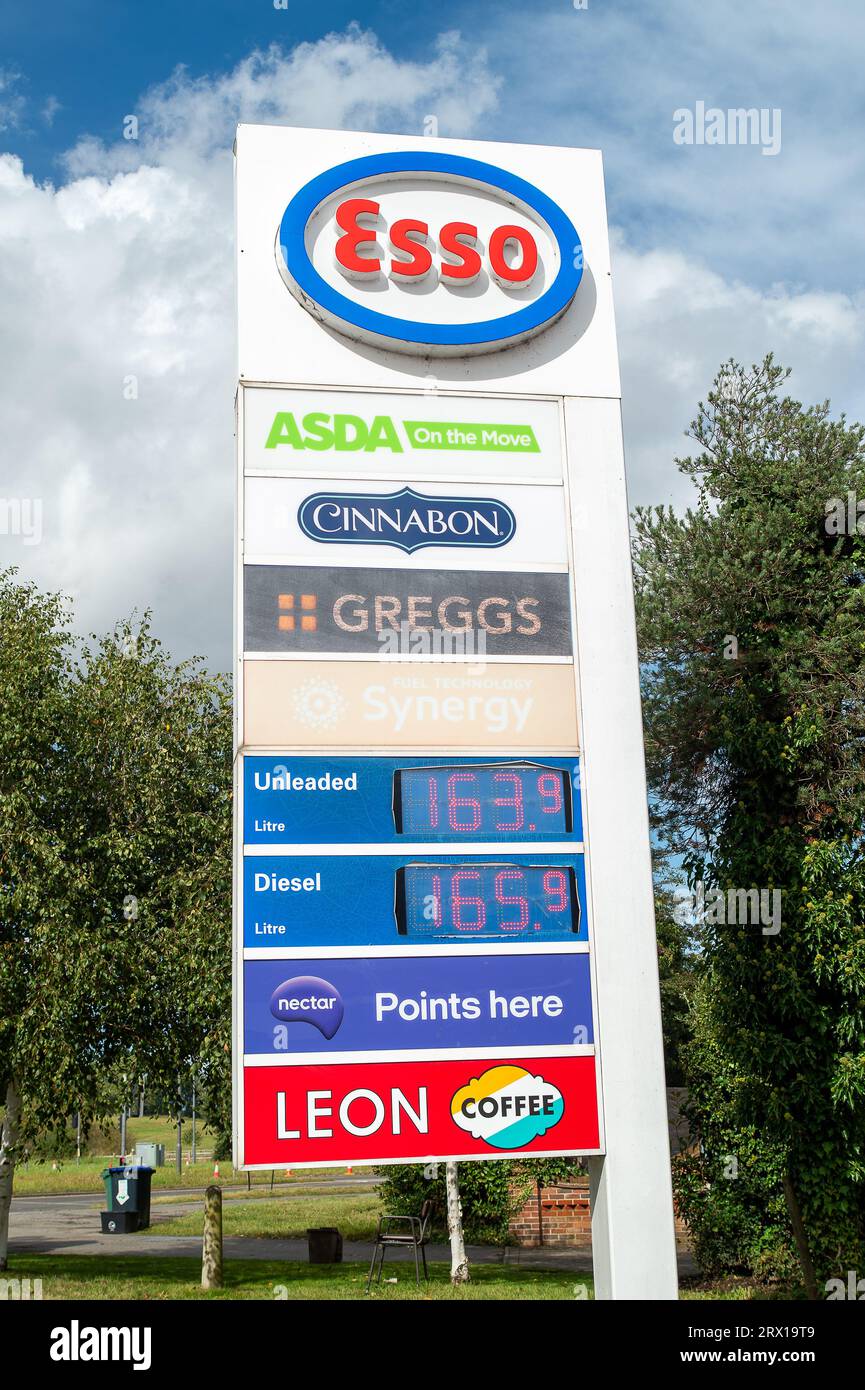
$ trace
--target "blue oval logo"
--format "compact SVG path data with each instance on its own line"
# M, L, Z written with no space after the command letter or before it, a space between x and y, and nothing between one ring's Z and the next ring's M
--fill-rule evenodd
M291 199L280 222L275 255L282 278L303 307L315 317L348 336L395 350L456 355L501 349L535 335L557 320L573 301L583 273L581 238L565 212L536 186L496 166L478 160L436 152L412 151L362 157L337 165L310 181ZM412 191L406 211L418 210L418 185L440 190L450 185L457 195L476 194L481 212L493 205L505 220L483 240L477 237L478 227L458 218L438 228L433 214L404 218L377 229L378 198L399 185ZM329 280L314 263L316 213L343 190L347 196L336 225L338 274L328 271ZM403 285L415 318L384 311L379 307L395 282ZM384 275L384 260L375 236L390 234L390 275ZM430 290L430 271L435 276L434 256L441 259L441 281ZM488 297L491 315L476 318L476 306Z
M489 498L426 496L407 486L397 492L380 495L322 492L304 499L298 511L298 523L306 537L318 542L349 544L380 544L400 549L409 555L425 547L446 546L464 546L474 548L497 548L509 543L516 531L516 519L510 507L498 500Z

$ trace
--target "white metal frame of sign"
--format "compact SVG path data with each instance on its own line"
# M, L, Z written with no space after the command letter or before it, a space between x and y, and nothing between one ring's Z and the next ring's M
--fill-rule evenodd
M244 389L313 388L328 392L424 393L429 396L480 397L496 408L530 398L558 405L563 423L564 499L568 508L574 644L586 868L603 1116L602 1151L589 1158L595 1286L598 1298L676 1298L677 1277L647 802L617 362L601 159L596 151L240 126L237 139L239 355L236 601L234 984L235 1135L240 1136L243 929L240 900L243 862L242 756L267 750L244 744L242 610L244 435ZM542 332L536 329L497 352L472 350L471 355L409 355L340 332L331 312L320 315L294 282L290 293L275 270L274 236L292 196L337 165L397 151L474 161L539 186L578 230L584 264L577 294ZM284 467L289 476L346 479L346 464L331 471L319 453L310 469ZM509 467L502 483L541 483L528 466L517 475ZM400 477L400 471L375 464L358 478ZM272 750L291 755L291 744L281 743ZM486 492L491 479L485 474L477 486ZM461 741L460 756L475 751Z

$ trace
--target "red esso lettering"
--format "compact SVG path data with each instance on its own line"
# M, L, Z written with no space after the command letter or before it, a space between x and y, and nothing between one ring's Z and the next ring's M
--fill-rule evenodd
M403 219L394 223L390 230L390 242L393 250L407 254L408 259L391 259L390 266L391 275L396 279L407 282L416 283L426 278L432 269L432 255L426 244L429 229L426 223L410 219Z
M524 228L514 225L498 227L489 238L489 255L492 274L497 283L506 288L523 288L530 284L536 273L538 265L538 255L537 246L533 236ZM508 262L505 253L507 247L515 244L519 249L521 254L516 264Z
M383 271L383 260L373 227L360 225L359 217L368 220L379 217L380 205L372 200L353 198L343 203L337 208L336 223L341 233L335 247L336 263L347 277L359 282L368 281ZM538 270L539 256L535 238L527 228L514 225L502 225L489 237L488 254L491 277L505 289L521 289L530 285ZM400 219L388 230L392 253L388 266L390 277L397 283L416 284L437 273L433 260L434 243L427 223L413 219ZM477 279L484 264L477 248L478 228L467 222L451 222L442 227L437 241L442 260L436 277L449 285L472 285ZM360 246L374 246L378 254L359 255Z
M379 204L369 200L357 198L348 200L339 206L336 215L337 225L344 234L338 239L335 252L337 261L344 274L353 279L363 279L378 272L381 267L381 260L371 256L363 257L358 254L357 248L364 244L376 245L376 230L359 225L359 216L378 217Z

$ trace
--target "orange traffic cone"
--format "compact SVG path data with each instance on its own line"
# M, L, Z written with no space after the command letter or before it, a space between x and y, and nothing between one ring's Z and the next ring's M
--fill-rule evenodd
M218 1179L220 1175L219 1170L219 1164L217 1160L214 1165L213 1176L214 1178Z

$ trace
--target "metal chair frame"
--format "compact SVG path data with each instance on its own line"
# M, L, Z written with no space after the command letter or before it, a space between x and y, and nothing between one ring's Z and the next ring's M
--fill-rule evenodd
M385 1214L379 1220L374 1249L365 1292L369 1292L377 1261L378 1265L377 1285L381 1283L382 1271L387 1248L413 1248L416 1269L416 1285L420 1285L420 1263L422 1259L425 1281L429 1282L425 1248L433 1203L428 1200L422 1206L420 1216ZM401 1223L409 1227L409 1231L397 1233L390 1230L390 1223Z

